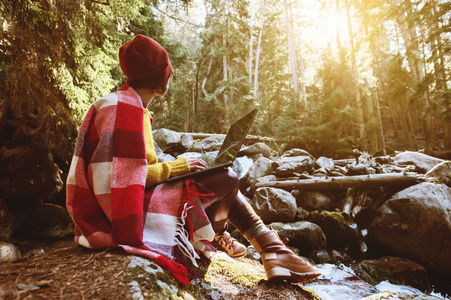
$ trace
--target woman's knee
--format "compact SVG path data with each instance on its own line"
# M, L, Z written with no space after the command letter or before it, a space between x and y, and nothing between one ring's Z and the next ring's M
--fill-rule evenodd
M205 177L200 180L204 185L207 189L214 193L220 199L226 197L231 194L236 194L238 191L239 180L237 174L233 170L227 169L226 170L219 172L213 174Z

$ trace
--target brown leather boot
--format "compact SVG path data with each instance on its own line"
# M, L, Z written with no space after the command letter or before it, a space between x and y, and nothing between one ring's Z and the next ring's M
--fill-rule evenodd
M260 255L266 272L268 281L281 281L285 280L291 282L295 282L300 283L309 281L321 275L318 269L310 264L305 260L297 255L282 242L278 235L273 229L257 236L250 241Z
M225 230L222 234L218 235L217 234L211 244L215 247L220 251L227 253L229 257L236 258L241 257L245 255L246 251L246 247L235 239L226 231Z

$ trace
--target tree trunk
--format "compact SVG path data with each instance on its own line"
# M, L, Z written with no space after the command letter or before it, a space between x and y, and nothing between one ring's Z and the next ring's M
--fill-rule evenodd
M307 97L305 81L304 63L303 62L302 55L299 55L300 65L300 81L302 92L302 98L305 106L307 106Z
M228 79L228 67L227 56L223 54L223 76L224 84L227 85ZM226 24L230 23L229 22L229 0L225 0L226 10ZM223 48L226 49L227 47L227 34L223 32ZM224 91L223 97L225 105L226 103L227 105L229 98L228 91ZM229 28L229 26L227 26L227 31Z
M404 95L404 100L405 114L407 119L410 136L413 142L414 147L417 148L418 148L417 142L416 139L416 132L414 126L413 126L411 109L409 108L409 104L407 100L407 95Z
M290 13L288 5L288 0L284 0L285 8L285 13L287 29L287 34L289 50L289 57L291 69L292 79L294 92L295 92L297 96L299 92L299 81L297 73L296 54L292 30L291 22Z
M365 134L364 113L363 106L360 93L360 89L358 83L358 78L354 78L355 86L355 92L357 111L358 128L360 143L361 150L367 150ZM358 73L357 74L356 53L354 39L353 35L353 31L350 14L351 4L350 0L346 1L346 9L348 32L350 40L351 50L351 59L353 74L354 77L356 77Z
M379 126L379 137L380 147L382 151L382 155L387 155L386 151L385 138L384 126L382 121L380 105L379 96L377 91L376 89L375 94L376 114Z
M213 61L213 58L210 58L209 64L208 66L207 73L205 77L202 82L202 91L205 97L207 98L209 95L205 88L205 87L207 83L209 74L210 74Z
M410 21L406 15L410 16L416 12L411 11L407 11L399 16L404 16L396 20L400 29L402 38L403 38L406 50L407 59L413 76L416 83L419 84L424 81L424 73L419 53L420 49L417 35L415 25ZM422 114L421 118L423 122L423 129L426 142L426 151L432 151L437 146L436 131L434 127L432 107L426 91L423 91L420 98L422 102ZM413 10L410 6L408 9Z
M252 86L253 80L253 53L254 25L255 14L254 7L254 0L250 0L249 4L250 14L250 40L249 45L250 43L249 50L249 62L248 66L249 80L249 86Z
M436 85L439 91L443 91L447 90L447 77L445 65L444 60L445 62L445 56L443 53L443 45L442 41L441 36L442 29L439 22L438 13L437 2L436 0L432 0L432 12L434 17L430 19L432 23L432 28L434 32L434 37L433 41L436 45L430 45L433 50L434 66L436 78Z
M255 184L255 188L266 187L270 187L279 188L287 190L294 190L307 189L311 190L320 189L342 189L353 188L366 189L393 186L402 186L404 187L418 183L424 180L421 176L415 173L410 174L398 173L391 173L389 174L379 174L363 175L334 177L328 177L312 179L277 181Z
M259 35L256 53L255 65L254 80L254 98L257 99L259 98L259 68L259 63L261 44L262 34L264 27L264 20L263 20L261 29Z

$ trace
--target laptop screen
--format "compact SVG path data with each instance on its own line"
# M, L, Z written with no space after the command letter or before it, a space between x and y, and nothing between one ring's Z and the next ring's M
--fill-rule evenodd
M227 134L215 160L215 163L220 163L233 162L238 154L241 148L241 146L245 138L254 119L258 109L255 109L249 113L231 125L231 126Z

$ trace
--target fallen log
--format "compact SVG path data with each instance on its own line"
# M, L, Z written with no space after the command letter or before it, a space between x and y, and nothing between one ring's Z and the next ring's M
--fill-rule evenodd
M204 139L212 136L216 136L220 138L225 138L226 134L203 133L199 133L181 132L177 132L180 134L184 134L189 135L194 139ZM245 141L250 142L276 142L276 140L272 138L252 135L247 135L245 139Z
M336 177L321 177L314 179L305 179L265 182L255 184L255 188L266 187L270 187L279 188L287 190L313 189L317 190L328 189L342 189L353 188L368 189L382 187L405 186L413 185L425 180L424 175L420 175L416 173L390 173L386 174L380 174L360 175Z

